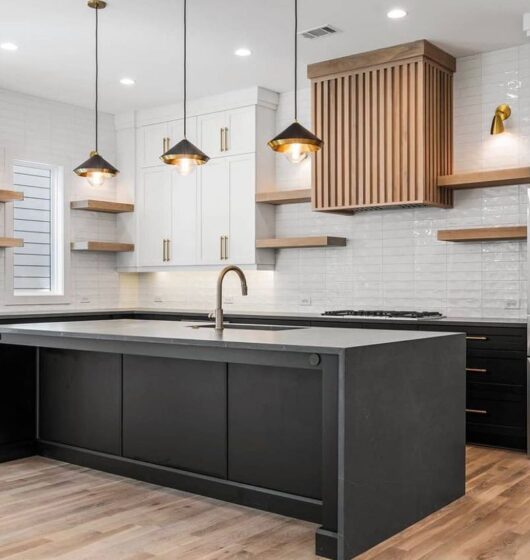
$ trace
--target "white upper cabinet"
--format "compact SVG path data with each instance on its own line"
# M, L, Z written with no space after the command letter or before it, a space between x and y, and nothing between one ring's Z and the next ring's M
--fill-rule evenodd
M201 148L209 157L213 158L252 153L256 151L256 144L255 107L246 107L227 111L219 112L198 116L199 143Z
M165 164L160 160L161 155L183 138L183 118L171 121L139 127L138 132L138 146L139 166L143 168L148 167L161 166ZM187 137L192 143L197 143L197 119L193 117L187 119Z
M274 264L274 251L256 249L256 238L274 236L274 208L269 205L255 205L256 191L268 191L275 188L275 155L268 147L266 141L274 135L277 94L261 88L251 88L190 102L188 107L187 138L212 159L189 176L181 177L174 168L163 163L159 156L183 138L183 120L174 118L183 109L176 107L162 107L117 117L119 153L123 154L124 176L135 182L133 190L128 184L128 190L135 193L135 216L127 223L127 239L134 231L135 253L117 257L121 271L137 271L176 270L186 267L216 267L231 264L254 268L272 268ZM121 137L136 140L120 143Z

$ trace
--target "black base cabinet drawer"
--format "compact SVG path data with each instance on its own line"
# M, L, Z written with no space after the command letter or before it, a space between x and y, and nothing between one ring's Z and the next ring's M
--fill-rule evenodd
M41 349L39 378L40 398L39 416L40 420L40 439L44 440L117 455L121 453L121 356L116 354L67 350Z
M467 388L467 420L473 423L480 424L489 424L520 427L523 428L526 424L526 411L525 392L523 387L497 384L475 383L468 383Z
M524 386L526 385L527 366L526 360L516 359L508 359L496 356L487 357L468 355L467 360L467 377L468 381L480 383L495 383Z
M322 372L317 370L238 364L229 364L229 426L228 430L229 448L229 480L317 499L322 498Z
M527 445L526 436L526 431L524 428L509 426L502 426L487 424L477 424L468 421L466 428L466 436L469 443L521 450L526 450Z
M226 363L124 355L123 360L123 455L129 458L223 478L227 477L227 414Z

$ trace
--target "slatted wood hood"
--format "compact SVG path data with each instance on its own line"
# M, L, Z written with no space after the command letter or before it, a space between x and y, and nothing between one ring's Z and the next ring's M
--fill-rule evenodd
M355 211L396 206L452 206L452 191L437 188L437 176L451 174L453 165L453 75L456 63L454 58L425 40L309 65L307 74L312 83L312 107L313 131L324 140L324 146L313 159L312 180L312 203L314 211Z

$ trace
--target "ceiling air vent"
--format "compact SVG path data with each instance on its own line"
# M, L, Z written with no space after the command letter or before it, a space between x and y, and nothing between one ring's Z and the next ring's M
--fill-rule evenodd
M310 39L315 39L337 33L339 30L335 27L329 24L304 31L298 33L305 38Z

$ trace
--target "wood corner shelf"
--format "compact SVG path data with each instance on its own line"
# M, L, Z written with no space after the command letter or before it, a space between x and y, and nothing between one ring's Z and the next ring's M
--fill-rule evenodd
M134 204L111 201L96 200L92 199L71 201L70 205L71 209L107 213L126 213L134 211Z
M490 187L530 184L530 167L522 167L518 168L511 168L471 172L442 176L438 177L437 184L439 188L450 189L454 190Z
M311 237L300 237L278 238L258 239L256 242L256 248L263 249L301 248L311 248L335 246L346 246L346 238L327 236L313 236Z
M527 226L503 226L501 227L492 227L464 229L446 230L439 230L437 236L439 241L460 242L488 241L503 240L519 240L527 238Z
M19 238L0 237L0 248L8 248L23 247L24 245L24 240L20 238Z
M0 202L4 203L6 202L19 201L24 200L24 192L10 190L0 189Z
M302 203L311 202L311 188L306 189L298 189L292 190L260 192L256 193L256 203L264 203L276 205Z
M96 252L132 252L135 248L134 244L112 242L90 241L78 241L71 243L71 248L73 251Z

